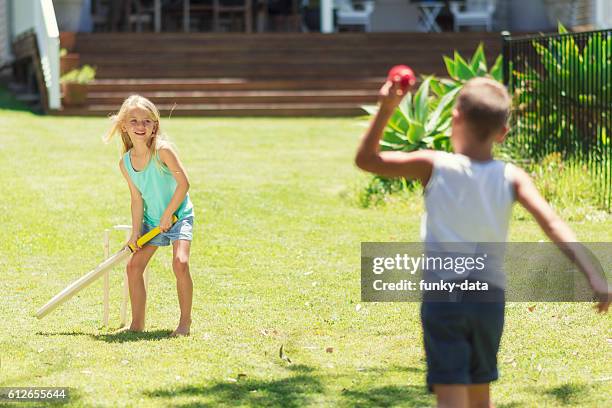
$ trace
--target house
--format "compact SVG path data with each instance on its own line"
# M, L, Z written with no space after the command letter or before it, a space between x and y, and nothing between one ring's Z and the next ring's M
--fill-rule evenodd
M106 114L109 108L128 93L141 92L149 95L164 107L172 108L175 115L275 114L294 115L334 114L341 115L359 112L359 106L376 100L376 87L388 67L395 62L414 63L420 72L443 74L443 66L438 64L441 55L457 50L467 52L483 41L493 56L500 50L499 31L530 32L554 30L557 19L569 26L612 27L612 6L608 0L497 0L494 27L498 33L444 33L438 34L412 33L423 29L419 22L417 3L409 0L376 0L369 25L371 33L354 32L338 33L334 23L334 0L318 0L319 34L306 21L309 0L251 0L248 7L222 13L189 7L190 0L148 0L147 7L134 6L139 0L0 0L0 64L30 96L38 93L45 111L68 114ZM63 57L98 66L98 80L89 86L91 97L86 107L71 110L61 106L60 85L60 37L68 55ZM145 68L128 65L130 48L150 48L150 44L160 45L169 56L149 59L154 61ZM172 49L182 48L191 58L173 59ZM122 6L109 16L102 6L112 4ZM451 14L447 10L440 17L442 27ZM157 31L171 31L177 33L166 37ZM390 45L394 45L394 53L387 52ZM216 43L214 52L207 44ZM244 31L240 35L227 31Z

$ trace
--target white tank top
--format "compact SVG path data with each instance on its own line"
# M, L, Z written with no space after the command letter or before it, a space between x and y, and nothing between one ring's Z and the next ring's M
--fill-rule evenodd
M450 242L478 243L497 242L505 242L507 238L508 228L513 203L515 199L514 187L511 178L513 165L495 160L484 162L474 161L464 155L439 152L435 156L432 174L425 190L425 202L426 212L423 217L421 227L421 238L427 244Z

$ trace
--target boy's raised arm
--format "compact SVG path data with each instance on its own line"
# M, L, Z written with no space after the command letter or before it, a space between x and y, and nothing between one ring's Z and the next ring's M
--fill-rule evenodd
M610 304L610 289L605 277L592 262L587 249L579 243L574 233L570 228L556 213L539 192L528 174L523 170L517 167L513 167L513 178L517 201L529 212L533 215L535 219L546 234L579 268L587 278L594 292L600 300L597 306L598 312L606 312Z
M383 176L392 177L403 177L420 180L425 186L431 176L435 151L422 150L409 153L403 152L380 152L379 143L386 126L395 109L401 101L404 95L399 81L387 81L380 90L380 107L362 139L355 158L356 165L363 170Z

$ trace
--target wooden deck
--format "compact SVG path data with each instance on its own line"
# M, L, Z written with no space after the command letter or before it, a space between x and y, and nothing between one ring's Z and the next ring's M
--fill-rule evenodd
M89 64L97 67L97 80L89 85L88 101L85 107L63 109L53 113L65 115L107 115L116 110L123 99L134 92L153 99L165 116L172 111L172 116L341 116L362 114L361 105L375 103L377 91L391 65L402 63L412 66L418 74L446 75L441 55L451 55L455 49L463 55L471 55L480 42L484 43L488 57L494 59L501 51L501 39L498 33L372 33L306 34L276 33L264 34L146 33L140 34L110 33L80 34L73 36L62 34L62 46L79 56L80 64Z

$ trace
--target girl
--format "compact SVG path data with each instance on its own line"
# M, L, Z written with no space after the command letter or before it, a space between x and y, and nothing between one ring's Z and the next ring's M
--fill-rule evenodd
M118 113L112 117L113 124L105 140L107 144L115 134L120 134L123 147L119 167L128 184L131 196L132 233L129 243L135 244L140 236L159 225L161 233L142 248L137 248L127 264L127 272L132 313L132 322L127 330L137 332L144 331L146 295L143 274L147 264L159 246L167 246L172 242L173 250L173 270L177 280L177 289L181 315L178 326L171 336L188 336L190 331L193 287L189 269L189 258L194 216L193 206L188 194L189 182L186 173L175 152L161 134L159 123L160 119L159 111L151 101L139 95L132 95L124 101ZM178 221L173 225L173 215L177 215Z

